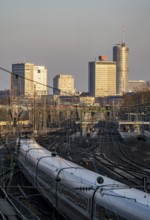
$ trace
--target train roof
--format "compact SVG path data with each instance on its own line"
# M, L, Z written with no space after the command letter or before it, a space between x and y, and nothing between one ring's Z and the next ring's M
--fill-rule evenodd
M58 173L59 173L59 177L63 178L70 181L75 181L81 184L83 183L88 185L87 186L95 187L99 187L99 191L104 193L102 194L106 194L109 192L108 191L120 197L130 199L145 206L150 207L150 194L147 193L139 190L135 188L132 188L124 184L107 177L86 169L72 162L65 160L65 159L58 156L53 157L51 152L47 150L41 146L35 141L32 139L21 139L20 141L21 147L26 153L30 157L34 160L39 162L45 166L45 169L50 169ZM102 185L98 183L98 177L102 177L104 181L103 181Z

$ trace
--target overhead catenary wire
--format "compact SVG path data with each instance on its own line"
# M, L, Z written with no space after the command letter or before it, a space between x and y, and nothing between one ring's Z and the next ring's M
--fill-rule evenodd
M29 81L40 85L45 86L48 88L53 89L58 91L62 91L63 93L67 95L79 97L79 95L76 95L72 93L64 91L49 85L43 84L45 83L38 82L34 80L27 78L23 76L21 76L10 71L2 67L0 67L0 70L4 71L16 77L17 78L21 78Z

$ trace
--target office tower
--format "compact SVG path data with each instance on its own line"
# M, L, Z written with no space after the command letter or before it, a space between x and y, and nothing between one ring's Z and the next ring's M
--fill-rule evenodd
M34 64L28 63L19 63L17 64L12 64L12 73L14 74L16 74L11 76L11 88L12 94L14 94L16 96L22 95L29 96L33 96L34 89L33 82L33 74Z
M34 66L34 64L28 63L19 63L17 64L12 64L12 73L13 73L11 77L11 92L14 96L18 96L21 95L31 97L35 96L35 94L38 95L47 94L47 91L44 85L41 84L46 84L47 86L47 70L42 66Z
M124 93L128 92L128 76L129 70L128 61L129 49L124 42L124 29L123 32L122 43L117 45L113 47L113 61L116 61L116 92L118 95L122 95Z
M99 61L95 61L89 62L88 67L89 79L88 77L89 91L90 95L96 97L101 96L105 96L116 95L116 62L108 61L106 61L106 56L100 56L99 59Z
M34 79L34 91L36 91L36 95L40 96L42 95L46 95L48 94L47 79L48 75L47 77L47 69L43 66L34 66L33 81Z
M56 95L65 95L67 96L75 94L74 81L74 77L73 79L72 75L56 75L53 79L53 94Z

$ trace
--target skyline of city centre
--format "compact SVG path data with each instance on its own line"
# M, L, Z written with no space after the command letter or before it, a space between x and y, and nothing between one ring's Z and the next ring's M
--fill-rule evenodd
M137 79L149 80L149 66L150 48L149 44L150 32L150 23L149 25L150 16L149 12L150 4L149 0L138 1L120 0L101 2L97 0L93 2L86 0L71 2L67 0L61 1L45 1L44 3L39 0L30 0L30 6L23 0L21 1L15 0L13 2L7 1L1 1L0 16L1 38L0 45L0 66L11 71L11 65L14 63L27 62L45 66L48 70L49 77L48 82L49 86L53 84L53 77L58 74L63 72L72 73L75 79L77 90L88 91L88 62L95 59L99 54L107 54L108 60L112 60L112 46L121 43L122 33L122 27L125 26L125 41L130 49L129 66L129 79ZM0 89L10 88L10 75L1 70L0 73Z

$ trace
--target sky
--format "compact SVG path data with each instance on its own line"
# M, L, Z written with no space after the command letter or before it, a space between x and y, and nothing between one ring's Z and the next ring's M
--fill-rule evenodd
M25 63L23 62L33 63L36 65L44 65L48 70L48 85L53 87L53 77L58 74L72 74L75 80L75 87L77 91L88 91L88 61L94 61L100 55L106 55L111 62L112 58L112 49L116 44L121 43L123 26L125 27L124 37L126 45L129 47L129 79L134 80L146 80L150 81L150 67L149 69L150 56L150 0L63 0L0 0L0 67L4 68L11 71L13 63ZM0 69L0 89L10 89L10 75Z

